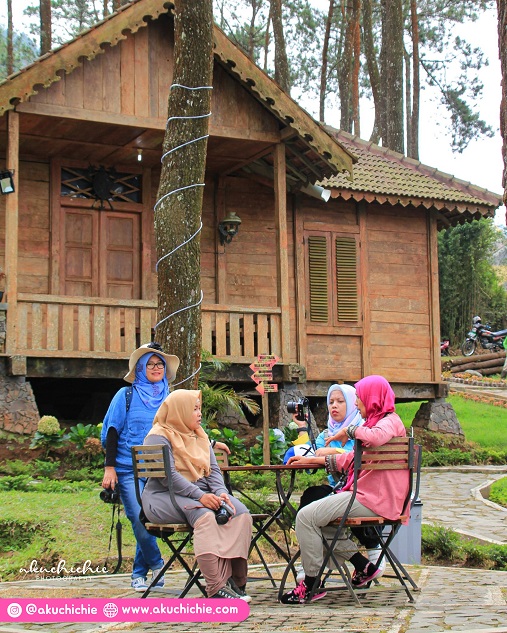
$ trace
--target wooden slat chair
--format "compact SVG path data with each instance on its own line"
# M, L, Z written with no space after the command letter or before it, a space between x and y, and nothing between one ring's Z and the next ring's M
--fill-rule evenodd
M268 564L259 546L259 540L262 536L281 557L288 562L290 557L271 536L268 532L270 526L276 521L271 514L263 512L251 513L253 528L253 533L249 551L249 556L254 549L256 551L270 581L275 589L277 585ZM229 465L227 452L221 449L214 448L214 452L219 466L221 468ZM262 510L262 506L257 501L246 494L242 491L238 490L241 495L250 501L251 504ZM258 580L265 580L265 577L255 577L249 576L249 581ZM228 487L231 495L233 491L229 483ZM229 481L228 477L225 477L226 485Z
M354 527L375 527L379 535L380 545L382 550L379 561L385 556L389 562L398 580L403 587L410 602L414 602L413 596L405 581L408 580L414 590L420 589L391 550L390 546L399 529L409 518L412 505L418 497L421 460L421 446L415 445L412 437L397 437L378 447L365 447L359 440L355 440L354 455L354 480L351 498L343 515L327 525L337 528L331 543L323 538L324 560L319 572L313 590L319 587L322 576L326 578L331 574L328 570L332 562L357 605L362 606L352 585L349 571L346 566L340 564L334 554L334 546L347 528ZM408 470L409 486L402 515L394 521L380 516L364 517L348 517L349 513L356 496L359 472L371 470ZM286 578L300 555L299 551L292 559L283 576L279 591L279 600L283 594ZM309 601L313 595L314 590L308 596ZM383 530L387 526L391 526L389 531ZM334 590L326 586L326 590Z
M153 580L141 598L147 597L152 588L176 560L180 563L188 575L188 579L184 587L177 597L183 598L194 584L199 587L204 596L207 597L205 590L199 580L200 572L195 562L191 568L184 558L186 546L191 543L193 528L185 522L185 516L181 511L182 523L161 524L149 522L141 509L140 518L147 531L154 536L161 539L169 548L171 555L160 572ZM140 480L145 480L151 477L163 478L167 477L170 497L174 506L179 509L173 490L168 447L164 445L152 445L150 446L133 446L131 450L134 469L135 488L138 501L142 509L142 501Z

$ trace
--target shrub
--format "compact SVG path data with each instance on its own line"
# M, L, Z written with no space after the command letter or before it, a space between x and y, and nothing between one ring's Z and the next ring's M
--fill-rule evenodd
M46 449L46 456L50 450L61 447L68 437L63 429L61 429L58 420L53 416L43 416L39 422L37 431L35 433L30 446L31 449L40 448Z
M0 477L0 490L9 491L7 490L28 491L32 480L31 475L21 475Z
M22 460L6 460L4 464L0 465L0 472L6 475L14 476L19 475L28 475L32 473L32 468L31 464L23 462Z
M76 445L78 449L83 449L86 443L89 438L94 438L100 440L100 430L98 426L93 424L89 424L85 425L79 422L77 425L70 427L69 432L68 439Z
M47 524L43 522L21 521L10 519L4 519L0 521L0 551L4 552L21 550L35 538L35 536L47 531Z
M493 483L490 489L489 500L500 505L507 507L507 477L505 477Z
M41 460L35 460L33 467L33 472L35 476L45 478L50 478L58 469L60 465L59 462L52 462Z
M245 443L245 441L239 437L238 432L227 427L217 428L208 428L206 424L202 424L203 428L208 435L210 439L222 442L227 445L231 452L228 459L230 465L236 465L245 464L248 460L248 455Z
M275 430L269 429L269 436L270 462L273 464L280 464L283 462L283 458L288 448L288 446L283 433L275 433ZM257 465L263 464L263 433L262 433L256 437L257 443L252 447L250 449L250 460L252 464Z

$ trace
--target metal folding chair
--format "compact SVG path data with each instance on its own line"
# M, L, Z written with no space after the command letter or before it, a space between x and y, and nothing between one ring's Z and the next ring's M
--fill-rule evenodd
M271 536L268 531L272 524L279 524L279 519L276 514L262 512L251 513L253 528L252 538L249 550L249 557L253 550L255 550L265 570L269 580L275 589L277 585L267 562L259 546L259 541L261 537L267 541L278 555L282 557L288 562L290 557ZM228 454L223 450L214 448L217 463L221 469L229 466L228 459ZM254 499L242 491L237 491L254 506L262 510L262 506ZM224 473L224 478L230 493L232 494L229 473ZM258 580L265 580L265 577L255 577L249 576L249 581Z
M141 509L140 519L147 531L154 536L161 539L168 547L171 553L170 557L142 595L142 599L148 596L152 588L176 560L188 574L188 580L178 597L183 598L195 584L206 597L207 595L205 589L200 582L200 572L196 562L191 568L184 557L186 555L185 548L190 545L194 528L185 522L185 517L176 501L172 485L168 447L164 445L153 445L149 446L133 446L131 450L132 454L136 495L142 509L142 502L140 480L145 480L151 477L167 478L171 501L181 514L183 519L181 523L169 524L162 524L149 522Z
M415 445L412 437L396 437L380 447L365 447L359 440L355 440L354 455L354 480L351 498L343 515L328 525L337 528L331 542L323 537L324 558L313 589L308 596L308 600L312 599L314 591L320 586L321 577L329 577L329 569L332 562L357 605L362 606L352 585L350 574L346 566L341 564L335 557L334 548L338 540L349 527L375 527L379 536L380 546L382 550L379 561L385 556L390 564L398 580L403 587L411 603L415 601L405 579L411 584L413 590L420 589L391 550L391 544L402 524L409 520L410 510L418 496L421 460L421 446ZM363 517L348 517L349 513L356 496L359 472L371 470L407 470L409 478L409 485L402 514L395 520L388 520L381 516ZM283 595L286 579L300 555L299 550L291 560L283 575L279 591L279 599ZM391 526L389 533L382 530L386 526ZM335 590L326 586L326 590Z

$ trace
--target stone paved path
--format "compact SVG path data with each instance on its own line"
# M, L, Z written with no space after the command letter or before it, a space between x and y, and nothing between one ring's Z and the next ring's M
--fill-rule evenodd
M45 630L61 633L106 633L110 632L161 633L170 630L176 633L201 633L210 631L247 633L288 632L336 632L353 633L365 631L372 633L442 633L450 631L465 633L507 633L507 572L495 572L470 569L419 566L408 568L422 591L415 593L415 604L407 602L406 595L394 579L383 577L379 586L360 593L362 608L356 607L345 591L333 591L316 603L291 607L276 603L276 593L266 581L249 583L249 591L253 599L248 620L240 623L183 624L179 623L66 623L46 624L0 623L0 633L24 633ZM501 469L430 469L424 471L421 493L423 504L423 521L435 521L493 540L507 542L507 513L487 505L474 496L473 489L502 475ZM0 584L0 598L47 597L140 597L130 590L128 575L120 575L87 582L37 581ZM169 572L166 585L171 588L181 586L183 579L180 574ZM164 596L175 597L169 589L147 600L158 600ZM273 571L282 572L280 566Z

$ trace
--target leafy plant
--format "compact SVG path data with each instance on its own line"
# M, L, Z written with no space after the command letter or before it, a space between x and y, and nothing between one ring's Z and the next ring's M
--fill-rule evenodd
M68 439L76 445L78 449L83 449L85 445L88 438L95 438L100 440L100 429L97 425L91 424L85 425L79 422L77 425L70 427L69 432Z
M0 478L0 490L6 491L13 490L24 491L28 491L29 489L32 478L28 475L16 475L14 476L6 476Z
M275 433L275 430L269 429L269 436L270 462L274 464L281 463L283 462L283 458L288 447L283 434ZM250 460L252 464L257 465L263 464L263 433L255 437L257 441L250 449Z
M248 460L248 454L244 440L240 438L237 431L226 427L219 427L210 429L206 423L202 423L202 427L211 439L225 443L227 445L231 452L228 458L230 465L236 465L245 464Z
M28 475L32 473L32 468L31 464L23 462L23 461L18 459L16 460L6 460L0 467L0 472L6 475L14 476L19 475Z
M30 445L30 449L44 448L47 456L51 449L60 448L64 444L68 437L64 429L61 429L57 417L45 415L40 419L37 430L35 433Z
M40 460L35 460L33 467L33 471L35 476L45 478L50 478L57 471L60 466L60 462L52 462Z

